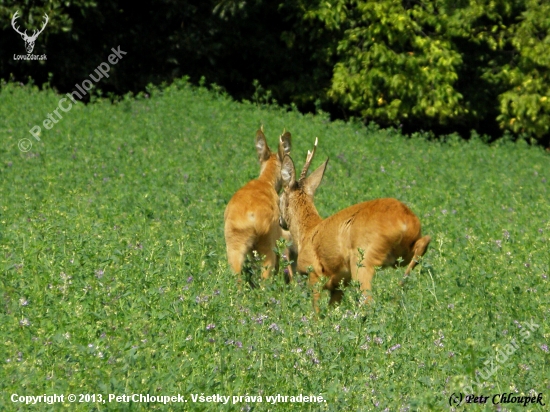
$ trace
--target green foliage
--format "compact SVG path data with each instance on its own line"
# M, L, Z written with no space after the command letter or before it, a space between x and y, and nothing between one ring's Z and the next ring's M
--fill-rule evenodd
M461 64L461 56L452 47L451 42L439 35L427 36L424 30L426 25L432 22L434 10L417 5L410 9L405 9L400 1L343 1L332 4L327 2L321 3L320 16L324 17L329 27L344 28L343 37L338 44L338 53L341 58L334 68L332 86L329 95L351 110L360 112L363 117L387 123L395 123L408 118L435 118L440 124L461 116L465 110L460 103L462 96L453 86L457 79L456 67ZM327 8L336 11L337 19L327 20Z
M538 137L548 134L549 105L547 101L550 46L548 8L547 2L533 0L461 2L441 0L414 2L395 0L335 0L311 6L304 18L321 20L338 40L337 54L338 60L334 67L331 87L327 95L345 107L360 114L363 118L386 124L395 124L403 122L422 124L428 127L447 124L458 126L486 121L499 122L501 128Z
M525 133L539 137L549 134L550 126L550 68L550 3L542 1L530 0L526 2L526 9L522 14L520 22L511 28L510 42L519 56L512 63L503 67L501 75L510 88L499 96L501 113L498 118L503 129L508 129L518 133Z
M519 325L531 320L540 326L482 387L473 387L478 394L543 392L550 384L548 369L550 270L550 217L548 155L542 149L502 139L489 146L476 137L464 143L456 135L429 142L423 133L407 139L397 131L337 122L263 105L235 103L222 94L190 87L185 78L164 89L154 87L134 98L128 95L115 104L101 98L88 105L77 104L36 142L28 131L56 107L61 96L50 90L38 92L36 87L3 84L0 90L0 132L4 137L0 150L0 365L1 411L27 409L10 401L11 394L30 395L61 393L181 395L189 399L187 406L138 403L64 403L70 410L215 410L220 405L191 403L191 394L264 395L264 402L247 405L258 410L445 410L451 393L465 390L495 355L496 349L521 338ZM314 317L308 285L300 275L288 286L280 274L252 289L239 290L226 260L222 221L225 206L238 187L259 174L254 148L254 131L263 123L270 145L285 127L293 133L293 158L301 164L316 135L320 137L314 168L328 156L331 160L315 198L322 217L363 200L390 196L406 202L422 221L423 231L434 239L424 259L402 286L404 268L379 271L373 280L373 303L364 306L357 283L347 288L341 307L328 309L328 296L322 295L319 320ZM266 404L265 395L323 394L326 404ZM18 148L18 141L30 137L33 149L23 154ZM61 405L40 405L36 410L59 410ZM248 409L244 401L226 410Z

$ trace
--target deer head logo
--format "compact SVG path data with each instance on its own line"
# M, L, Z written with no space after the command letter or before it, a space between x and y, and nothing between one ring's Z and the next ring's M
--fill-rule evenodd
M38 31L34 29L32 36L28 36L25 29L24 33L19 30L19 27L16 26L16 20L18 17L18 10L14 15L11 22L13 28L17 33L21 35L22 38L25 42L25 47L28 54L31 54L34 48L35 42L39 34L43 31L47 24L49 20L48 15L44 13L44 22L42 28Z

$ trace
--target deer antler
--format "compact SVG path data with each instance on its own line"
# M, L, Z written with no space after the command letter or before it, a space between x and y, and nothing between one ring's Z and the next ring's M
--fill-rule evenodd
M45 12L44 16L45 20L42 27L38 32L35 30L34 29L33 34L31 37L31 39L35 40L38 36L45 28L49 20L49 18L47 14Z
M25 41L29 41L33 42L38 36L45 28L49 20L49 18L47 14L45 12L44 17L45 20L42 27L39 31L35 30L33 31L33 35L28 37L26 29L24 33L19 30L19 27L16 26L16 21L19 16L18 17L18 12L17 10L11 21L13 29L19 34L22 36Z
M309 168L314 156L316 149L318 141L318 140L317 136L316 138L313 150L311 151L308 150L308 153L306 158L306 162L301 173L299 181L302 181L306 176Z
M16 27L15 23L17 18L19 17L18 15L18 11L16 11L12 19L11 23L13 28L16 32L22 36L27 37L26 31L26 29L24 33L21 32L18 27Z

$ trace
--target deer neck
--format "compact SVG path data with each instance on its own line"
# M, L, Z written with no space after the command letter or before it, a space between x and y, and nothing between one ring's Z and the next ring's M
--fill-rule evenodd
M307 241L311 232L322 220L312 201L307 195L303 194L296 199L294 217L290 226L290 231L293 238L297 243L298 253L300 253L300 250Z
M258 179L260 181L266 182L275 188L277 192L280 190L281 183L280 172L280 166L277 160L273 154L267 161L263 162L261 168L260 175Z

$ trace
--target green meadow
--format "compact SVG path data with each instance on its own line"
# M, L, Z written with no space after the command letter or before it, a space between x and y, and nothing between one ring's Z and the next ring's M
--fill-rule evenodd
M489 145L476 135L466 142L454 135L431 139L422 134L403 136L398 129L384 130L354 122L330 122L326 115L304 115L289 108L235 102L220 92L190 86L183 79L168 87L112 102L98 98L89 104L76 103L49 131L41 125L62 96L30 86L2 83L0 94L0 409L8 411L108 410L349 411L411 411L476 410L543 411L550 405L550 156L547 151L505 137ZM260 172L254 147L255 132L262 124L272 149L284 127L293 134L292 157L299 168L317 136L319 143L312 170L329 156L329 165L314 202L324 218L354 203L381 197L395 197L409 205L433 240L425 257L409 277L403 278L405 268L379 270L374 278L371 304L364 305L357 285L350 286L340 307L328 307L328 295L323 295L318 318L312 310L311 295L303 276L287 286L279 273L256 288L239 290L226 260L223 227L224 208L234 192ZM180 395L186 401L169 403L124 401L134 393L158 397ZM65 395L62 403L26 405L24 396ZM468 393L489 397L485 404L465 405ZM503 401L527 396L543 400L525 406ZM26 153L17 148L21 139L29 139L33 146ZM35 125L42 126L39 142L28 131ZM221 396L231 397L224 406Z

